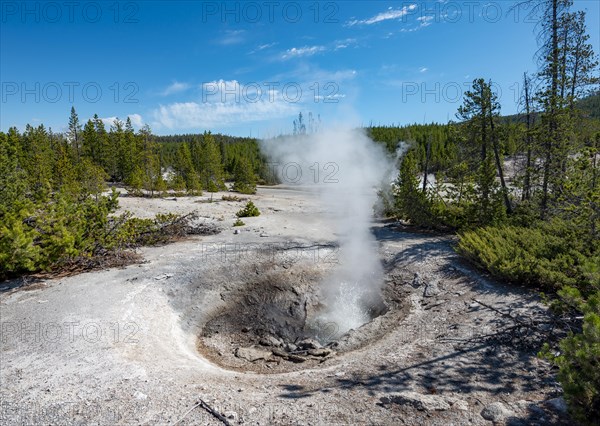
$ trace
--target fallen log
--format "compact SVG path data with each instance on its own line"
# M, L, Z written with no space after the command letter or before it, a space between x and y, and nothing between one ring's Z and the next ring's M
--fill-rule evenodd
M215 410L208 404L204 400L200 399L198 403L188 410L181 418L170 426L174 426L184 420L186 416L198 407L201 407L212 415L226 426L232 426L224 416Z

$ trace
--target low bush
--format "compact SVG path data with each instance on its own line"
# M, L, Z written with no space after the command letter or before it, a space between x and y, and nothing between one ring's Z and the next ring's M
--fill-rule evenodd
M236 213L237 218L248 217L255 217L260 215L260 212L257 207L256 207L252 201L248 201L243 209L242 209Z
M568 337L560 341L558 348L551 348L550 344L545 344L539 355L547 359L559 368L558 379L562 386L569 409L574 418L582 424L595 425L600 417L600 291L594 293L585 301L577 289L570 287L566 287L558 293L563 301L584 314L583 322L580 334L569 333Z
M499 278L519 283L556 291L565 286L576 286L585 290L590 289L599 278L598 273L591 267L589 255L568 235L561 235L560 231L552 233L541 227L528 228L515 226L502 226L498 227L486 227L464 232L460 236L457 251L470 260Z

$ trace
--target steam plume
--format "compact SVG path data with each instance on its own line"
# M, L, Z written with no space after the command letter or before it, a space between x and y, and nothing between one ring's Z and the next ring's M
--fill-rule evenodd
M370 230L373 208L377 199L377 189L389 176L389 171L394 165L394 161L386 156L382 146L371 141L361 129L338 128L312 134L273 139L261 142L261 148L271 161L279 164L278 171L286 170L288 175L278 176L283 183L303 185L319 192L327 216L334 215L335 230L340 237L339 263L333 273L323 281L321 288L325 309L317 320L327 323L335 323L339 334L358 327L370 320L370 309L381 300L382 268L378 256L376 242ZM281 167L295 163L294 167Z

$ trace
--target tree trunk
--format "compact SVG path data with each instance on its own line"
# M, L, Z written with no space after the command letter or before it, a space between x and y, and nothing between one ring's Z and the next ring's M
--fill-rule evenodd
M423 193L426 193L427 180L430 155L431 145L431 140L429 136L426 146L426 155L424 169L423 181L423 185L422 189Z
M541 207L541 216L543 220L547 217L549 196L549 184L552 168L552 151L555 146L558 139L557 122L558 80L558 69L560 50L559 52L558 27L558 0L552 0L551 45L550 71L551 85L551 91L549 95L548 128L548 133L546 143L546 151L542 189L543 193Z
M573 76L571 86L569 104L569 110L572 112L574 108L575 94L576 89L577 85L578 72L580 56L581 44L581 40L579 39L579 35L576 35L578 38L574 55Z
M500 179L502 191L507 213L510 214L512 213L512 208L508 194L508 190L505 182L502 165L500 157L498 144L496 135L495 131L495 127L493 117L490 110L489 118L490 122L490 129L494 154L497 168Z
M526 73L524 73L525 102L526 112L526 120L527 118L526 127L526 166L522 199L525 200L530 200L531 182L531 168L532 146L531 127L532 129L531 115L529 87L529 80Z

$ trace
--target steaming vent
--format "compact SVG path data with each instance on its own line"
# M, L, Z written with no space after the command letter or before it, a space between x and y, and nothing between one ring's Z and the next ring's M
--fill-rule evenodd
M261 273L249 272L247 276L252 278L242 286L226 307L219 309L203 327L198 346L206 357L227 368L270 373L303 369L332 359L336 354L361 347L386 332L383 322L396 324L403 309L391 309L382 292L385 281L377 242L371 231L373 212L377 199L377 189L390 179L390 171L394 169L395 159L386 156L382 146L373 142L360 130L336 129L314 134L280 138L261 142L261 150L268 158L283 185L300 185L302 190L315 191L319 196L323 213L315 217L307 217L306 221L322 221L335 231L338 241L321 241L315 243L336 245L336 262L325 264L318 262L299 264L283 269L278 261L265 266Z

